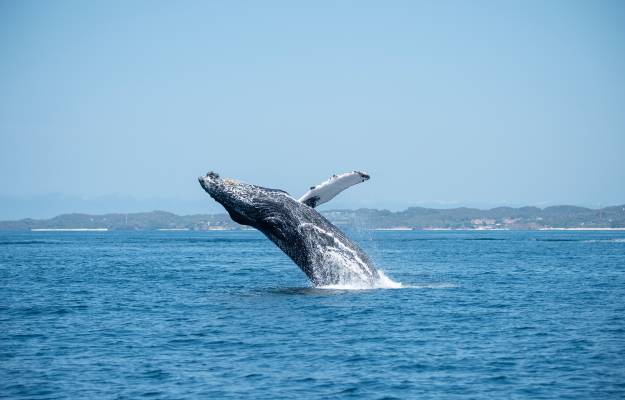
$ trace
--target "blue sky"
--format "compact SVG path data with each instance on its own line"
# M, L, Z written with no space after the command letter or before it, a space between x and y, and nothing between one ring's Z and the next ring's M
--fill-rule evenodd
M5 1L0 8L0 218L38 217L73 211L98 212L164 209L179 213L220 211L198 185L195 177L210 170L253 183L282 188L297 196L334 173L358 169L370 172L372 180L344 193L324 208L345 207L467 206L576 204L594 207L625 203L625 4L619 1L401 2L163 2Z

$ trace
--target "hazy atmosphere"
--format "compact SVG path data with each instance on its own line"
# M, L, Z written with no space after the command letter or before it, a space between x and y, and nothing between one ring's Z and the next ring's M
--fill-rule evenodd
M319 1L40 1L0 0L0 397L10 399L324 399L625 399L625 0Z
M416 204L435 207L570 204L594 207L625 203L625 7L623 2L442 2L438 4L354 2L293 4L289 2L252 3L240 2L23 2L0 2L0 218L49 217L62 212L125 212L161 209L179 213L220 212L224 209L208 198L195 179L209 170L263 186L283 188L296 197L334 173L359 169L371 173L372 180L340 195L325 209L369 207L399 209Z

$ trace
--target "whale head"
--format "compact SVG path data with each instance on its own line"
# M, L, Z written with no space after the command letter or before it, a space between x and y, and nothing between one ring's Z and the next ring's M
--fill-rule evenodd
M271 215L279 200L283 200L285 196L291 199L288 193L281 190L266 188L227 178L223 179L216 173L212 171L203 176L200 176L198 179L203 189L214 199L224 207L234 221L240 224L256 227Z

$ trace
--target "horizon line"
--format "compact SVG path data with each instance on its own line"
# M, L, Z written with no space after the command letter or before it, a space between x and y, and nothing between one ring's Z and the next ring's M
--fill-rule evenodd
M436 207L410 206L398 211L393 211L386 208L372 208L368 207L350 208L340 208L318 209L318 213L338 212L368 210L381 211L387 211L393 213L401 213L414 208L433 210L453 210L462 209L484 211L491 211L497 209L513 209L534 208L542 211L549 208L562 207L572 207L594 211L598 211L610 208L615 208L622 207L625 212L625 203L595 208L568 204L558 204L542 207L531 205L520 206L516 207L512 206L500 206L485 208L464 206L450 207ZM166 213L181 217L199 215L220 215L227 214L226 211L214 213L197 213L183 214L161 209L155 209L148 211L124 212L93 213L79 212L71 212L61 213L49 218L40 218L26 217L14 219L6 219L0 220L0 222L11 222L27 220L46 220L68 215L84 215L95 216L118 215L127 215L157 213Z

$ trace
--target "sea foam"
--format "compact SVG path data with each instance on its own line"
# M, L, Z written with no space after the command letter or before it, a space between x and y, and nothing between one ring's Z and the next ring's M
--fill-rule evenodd
M378 278L370 285L366 284L362 281L352 282L346 282L338 284L316 286L320 289L343 290L361 290L384 289L396 289L403 288L407 287L401 284L403 283L394 281L386 275L382 270L378 270Z

